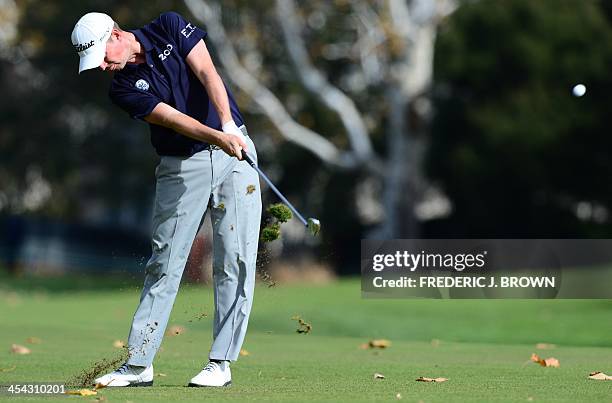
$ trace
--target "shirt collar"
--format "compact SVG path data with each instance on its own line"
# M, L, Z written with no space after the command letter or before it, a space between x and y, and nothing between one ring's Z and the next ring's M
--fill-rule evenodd
M133 33L138 41L139 41L144 48L145 59L148 66L152 64L151 58L149 53L153 48L153 44L144 32L140 29L136 29L134 30L129 30L129 32Z
M133 30L128 31L132 33L136 36L136 37L139 42L144 46L144 50L147 52L151 51L153 49L153 45L151 41L148 38L142 31L141 29L137 29Z

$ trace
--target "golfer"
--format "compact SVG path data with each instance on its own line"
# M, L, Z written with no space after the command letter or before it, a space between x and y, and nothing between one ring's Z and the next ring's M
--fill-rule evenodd
M255 268L261 211L261 198L257 173L241 158L244 151L256 161L256 149L248 135L240 112L233 97L216 71L204 41L207 33L175 12L166 12L141 29L123 31L106 13L88 13L77 22L71 35L72 42L80 57L79 72L95 68L114 73L109 93L111 100L135 119L143 120L149 123L152 144L161 158L155 172L156 184L152 237L152 254L146 266L146 275L139 305L134 315L128 340L129 358L120 368L97 379L96 383L112 387L131 386L150 386L153 382L153 360L162 341L190 249L206 211L210 208L214 236L213 243L214 316L213 341L207 365L189 381L189 386L226 386L231 384L230 362L237 360L245 335L252 304L255 278Z

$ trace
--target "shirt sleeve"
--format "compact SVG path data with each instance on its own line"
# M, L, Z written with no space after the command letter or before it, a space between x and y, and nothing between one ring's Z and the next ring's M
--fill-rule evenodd
M193 23L186 20L179 14L175 12L168 12L160 15L159 22L170 38L172 38L178 48L179 54L185 59L189 53L196 44L207 36L207 33L203 30L199 28Z
M135 79L124 78L113 80L109 92L109 96L112 102L128 113L134 119L142 120L152 112L156 105L162 102L158 97L148 91L149 84L142 80L138 80L132 83Z

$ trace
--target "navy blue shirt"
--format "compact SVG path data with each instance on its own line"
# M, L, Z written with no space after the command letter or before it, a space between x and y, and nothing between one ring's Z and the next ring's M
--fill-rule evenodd
M196 44L207 36L206 32L187 21L180 15L174 12L167 12L143 28L131 31L144 48L146 63L138 64L127 64L124 69L114 74L109 93L111 100L134 118L142 120L149 115L158 103L163 102L188 115L204 124L217 130L221 130L222 123L203 86L186 62L186 57ZM150 124L151 141L159 155L190 156L207 148L207 144L190 138L162 126ZM232 116L237 125L241 126L244 122L233 96L226 86Z

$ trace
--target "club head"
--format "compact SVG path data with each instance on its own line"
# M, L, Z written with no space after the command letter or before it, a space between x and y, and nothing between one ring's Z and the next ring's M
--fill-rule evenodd
M308 224L307 226L312 235L315 236L320 232L321 225L319 220L315 218L309 218L308 220Z

